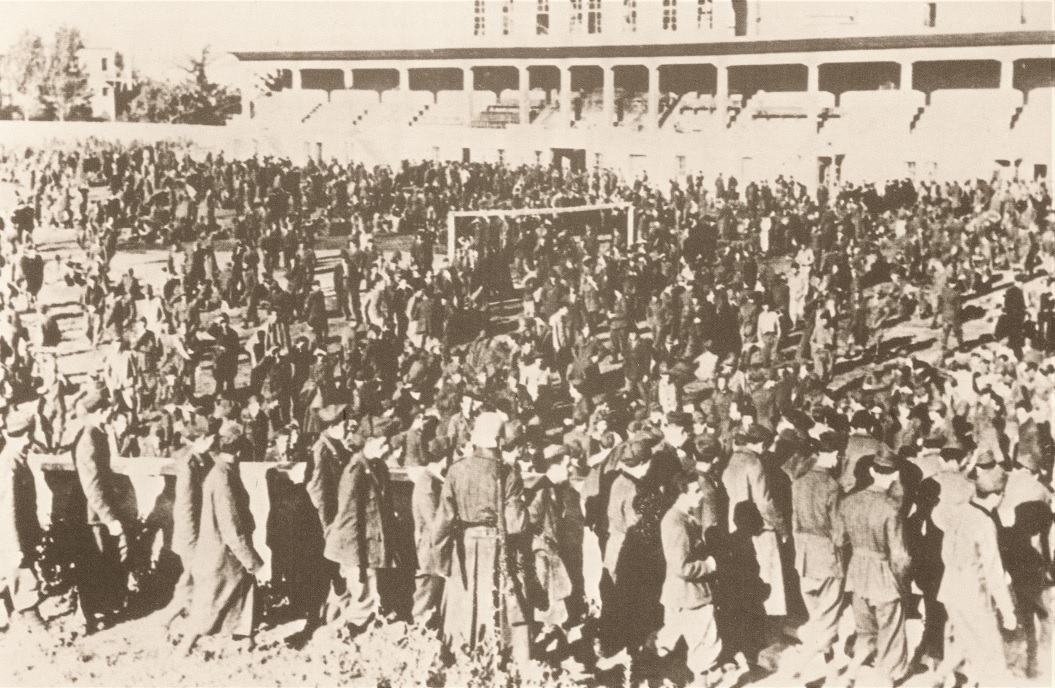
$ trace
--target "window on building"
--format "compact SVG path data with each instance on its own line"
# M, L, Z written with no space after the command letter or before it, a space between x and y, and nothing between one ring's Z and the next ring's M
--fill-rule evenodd
M602 30L602 13L601 0L588 0L588 33L593 34L599 34Z
M474 0L474 19L473 30L474 36L483 36L486 32L486 5L485 0Z
M926 27L933 28L936 26L937 8L937 3L931 2L933 3L928 3L928 15L926 23Z
M663 8L662 21L662 26L665 31L677 31L677 0L663 0L662 4Z
M101 92L103 96L108 96L109 94L109 87L103 87Z
M624 15L626 27L629 32L636 32L637 24L637 0L624 0Z
M677 155L676 160L677 172L679 176L685 175L687 167L686 162L686 155Z
M570 32L574 34L581 32L583 25L583 0L570 0L571 7L570 14Z
M101 70L103 71L107 71L108 64L107 57L106 59L105 57L101 59Z
M550 4L549 0L537 0L536 19L536 35L548 35L550 26Z
M503 35L510 35L512 24L512 0L504 0L502 8L502 31Z
M697 11L697 20L699 29L709 29L713 28L713 0L698 0Z

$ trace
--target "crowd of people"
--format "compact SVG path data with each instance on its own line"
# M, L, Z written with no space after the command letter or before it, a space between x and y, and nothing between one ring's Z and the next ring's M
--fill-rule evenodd
M180 624L184 652L210 633L251 638L259 616L259 588L283 583L305 626L293 645L326 628L356 634L391 614L436 627L454 655L494 640L521 669L539 658L574 673L682 663L697 685L733 684L787 628L786 619L805 618L780 661L779 675L794 683L843 676L893 685L925 667L939 683L959 676L986 686L1036 674L1039 643L1051 639L1053 397L1055 386L1055 248L1049 191L1043 181L895 182L809 191L791 178L750 184L691 176L660 185L607 171L442 162L405 163L398 169L194 155L177 144L118 146L91 141L81 146L3 152L0 179L19 188L18 205L5 215L0 246L0 383L4 402L0 466L0 588L17 624L40 627L40 552L30 452L71 452L82 497L72 572L80 609L90 632L122 620L129 569L156 524L128 521L116 502L112 462L117 457L175 457L170 550L182 572L160 621ZM269 542L295 548L294 561L264 565L238 463L270 460L305 467L304 490L288 521L267 523ZM567 215L482 215L445 261L435 258L449 211L567 207L612 202L634 204L633 244L618 234L619 220ZM51 286L72 292L100 368L78 381L62 371L64 306L41 297ZM114 256L129 244L166 251L162 278L111 269ZM983 339L965 341L970 303L1010 281ZM54 230L75 232L80 249L43 260L33 236ZM922 356L929 343L887 336L908 318L937 329L937 357ZM521 302L513 315L489 305L498 297L496 271ZM905 627L922 617L922 639L911 647ZM413 480L410 504L401 504L400 480ZM414 238L394 250L391 234Z

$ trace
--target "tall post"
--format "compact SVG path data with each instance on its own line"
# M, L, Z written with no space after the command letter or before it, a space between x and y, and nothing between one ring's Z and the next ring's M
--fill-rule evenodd
M724 126L728 121L729 92L728 75L728 67L721 64L716 65L716 81L715 100L716 112L719 118L720 123Z
M355 86L355 69L350 67L347 71L346 86L347 89L353 89Z
M806 89L808 93L816 94L819 90L819 64L807 64L807 87Z
M409 75L409 69L405 67L400 67L398 70L398 75L399 81L398 86L398 90L406 92L410 90Z
M291 90L302 90L302 81L301 70L294 66L291 69L292 78L291 81Z
M526 126L530 124L530 79L529 68L527 65L518 67L519 103L519 122L521 126Z
M474 72L472 67L462 67L463 77L463 88L466 93L466 105L467 109L466 116L466 123L471 124L475 116L474 106L473 106L475 83Z
M900 63L900 69L899 90L905 91L912 90L913 86L913 61Z
M660 119L659 106L659 91L660 87L659 80L659 66L650 66L649 71L647 115L648 126L647 128L653 130L658 128Z
M450 266L454 264L456 247L456 225L454 212L448 212L447 219L447 265Z
M559 100L560 117L566 126L571 126L573 121L571 87L571 66L561 66L561 74Z
M615 101L615 66L603 68L603 85L602 97L605 126L613 126L615 115L614 99Z

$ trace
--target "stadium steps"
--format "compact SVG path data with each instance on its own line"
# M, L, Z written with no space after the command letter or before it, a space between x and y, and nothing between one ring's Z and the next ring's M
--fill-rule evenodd
M326 105L326 100L315 105L305 116L300 119L301 123L306 123L314 115L321 109Z
M668 106L660 116L658 126L660 128L664 127L668 120L677 110L687 94L678 94L677 98L672 102Z
M926 106L920 106L917 110L910 122L909 129L910 131L914 131L918 125L926 110Z

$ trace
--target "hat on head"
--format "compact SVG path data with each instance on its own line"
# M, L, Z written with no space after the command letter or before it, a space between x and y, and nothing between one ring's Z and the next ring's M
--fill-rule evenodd
M819 437L817 444L818 451L825 453L838 452L841 448L840 438L835 432L825 432Z
M498 447L498 438L502 428L505 419L502 415L495 412L484 412L479 415L474 424L470 439L471 444L478 448L493 449Z
M897 467L894 460L895 456L893 451L885 445L880 445L873 457L872 467L879 473L884 474L889 474L897 471Z
M772 435L768 429L758 423L754 423L744 431L738 434L737 441L741 444L766 444L771 441Z
M330 425L346 417L347 405L343 404L331 404L321 408L317 412L318 417L321 422L325 424Z

